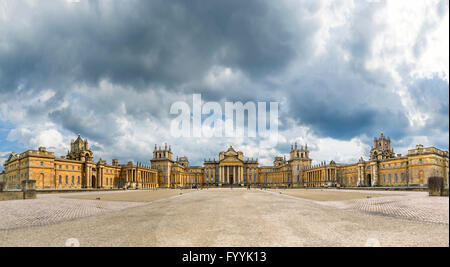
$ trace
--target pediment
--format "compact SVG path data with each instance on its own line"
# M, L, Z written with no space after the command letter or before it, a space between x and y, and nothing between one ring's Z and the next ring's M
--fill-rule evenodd
M230 146L228 150L225 152L224 153L225 156L237 156L238 154L235 149L231 146Z
M18 158L18 155L16 153L12 152L6 161L7 162L9 162L13 160Z
M240 159L235 156L227 156L229 157L225 157L221 162L242 162Z

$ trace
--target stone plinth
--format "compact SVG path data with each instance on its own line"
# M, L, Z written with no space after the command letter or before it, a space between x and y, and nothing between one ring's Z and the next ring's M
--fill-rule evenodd
M23 180L22 183L23 199L35 199L36 197L36 181L34 180Z
M22 181L21 185L22 189L25 193L27 191L34 190L35 192L36 188L36 181L34 180L25 180L23 181Z

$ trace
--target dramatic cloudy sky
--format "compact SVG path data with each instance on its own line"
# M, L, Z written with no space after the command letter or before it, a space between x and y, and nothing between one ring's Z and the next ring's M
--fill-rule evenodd
M63 156L69 147L68 143L80 133L89 139L96 158L149 162L154 144L170 143L176 155L189 157L192 164L200 164L204 158L214 158L231 143L249 157L259 158L262 164L270 164L273 156L287 154L293 142L308 143L314 161L333 160L345 163L367 156L374 137L382 131L391 137L397 153L402 153L419 143L448 150L449 123L449 0L394 0L390 1L312 0L308 1L236 0L171 0L82 0L77 1L57 0L0 0L0 164L13 151L18 152L43 146ZM179 100L191 101L193 93L201 93L204 101L276 101L280 103L279 142L277 146L260 148L258 138L231 139L175 138L170 135L170 121L175 117L169 114L171 104Z

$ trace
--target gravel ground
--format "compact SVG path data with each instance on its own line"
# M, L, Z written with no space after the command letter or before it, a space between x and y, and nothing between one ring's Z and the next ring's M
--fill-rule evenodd
M268 191L237 189L209 189L171 197L152 202L133 202L139 205L75 220L60 222L55 224L35 227L27 227L11 230L0 230L0 246L64 246L68 239L75 238L81 246L259 246L364 246L368 243L378 243L382 246L449 246L449 231L448 218L446 224L426 223L420 220L406 220L387 215L380 216L350 208L343 201L331 202L324 202L308 200ZM428 202L421 209L436 202L440 206L445 202L440 198L428 198ZM394 198L400 199L406 196L387 196L373 199L380 200ZM55 204L62 200L73 201L96 201L53 198ZM436 208L433 212L440 213L445 211ZM118 205L131 202L111 202ZM397 204L393 202L392 207L396 208ZM448 211L448 197L446 205Z
M343 191L323 189L288 189L284 190L280 189L281 190L268 190L274 192L280 192L284 194L305 199L320 201L340 201L356 199L364 199L368 197L384 197L388 195L368 192L354 191ZM398 196L398 194L394 195L389 196Z

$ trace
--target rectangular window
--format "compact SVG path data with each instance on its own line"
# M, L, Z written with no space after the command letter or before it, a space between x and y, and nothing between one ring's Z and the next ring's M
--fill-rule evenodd
M61 186L62 182L62 177L63 176L59 175L59 183Z
M80 185L80 176L77 177L78 181L77 179L78 185Z
M68 176L66 174L65 179L65 183L67 186L68 182Z
M74 176L72 176L72 180L71 181L73 186L74 184Z
M40 162L40 166L43 167L44 165L44 163L42 162Z

